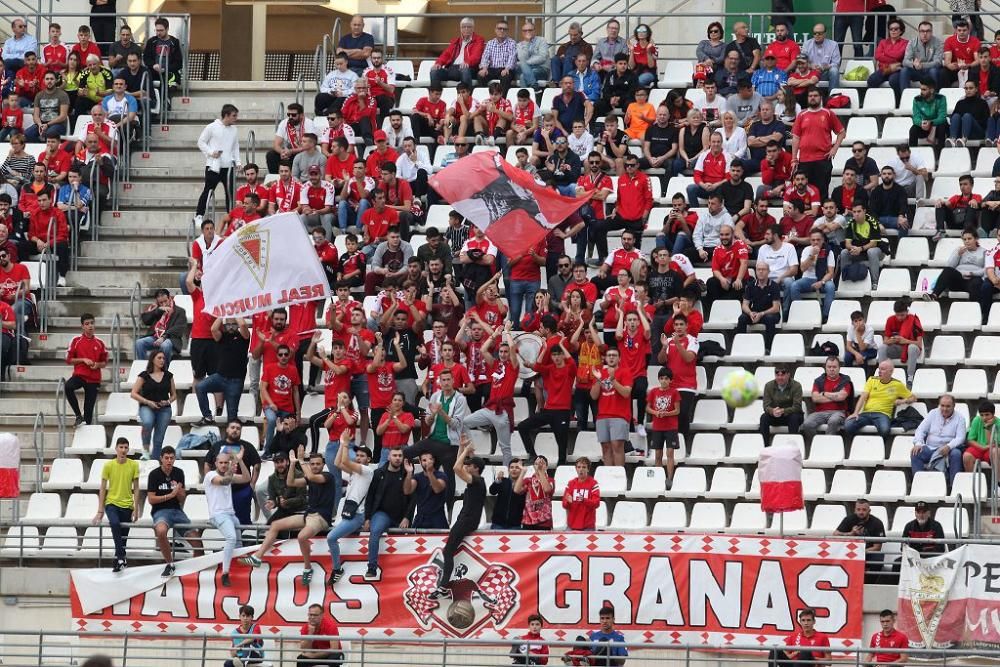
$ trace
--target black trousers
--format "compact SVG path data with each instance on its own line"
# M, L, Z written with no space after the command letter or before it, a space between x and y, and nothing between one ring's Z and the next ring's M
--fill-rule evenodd
M690 430L697 398L697 393L692 391L679 391L681 399L680 410L678 417L678 423L679 431L684 437L685 441L685 445L690 445Z
M978 228L978 224L979 215L977 210L969 208L964 212L964 217L962 223L956 220L955 210L947 206L935 207L935 218L937 230L942 231L949 229L963 229L967 227L973 227Z
M442 562L439 577L439 585L444 586L449 582L454 568L454 557L466 537L472 534L478 527L479 517L474 517L473 519L456 522L450 529L446 543L442 551Z
M92 12L90 18L90 26L92 30L94 40L97 44L103 56L108 56L110 44L116 40L115 19L115 1L103 6L103 8L108 8L110 5L110 13L102 13Z
M799 431L803 422L803 416L801 412L788 413L778 417L770 415L765 412L761 415L759 423L759 432L766 443L769 443L770 431L771 426L787 426L790 434L797 434Z
M470 414L475 412L482 408L482 407L488 399L491 385L489 384L476 384L474 393L467 396L467 402L470 410Z
M222 184L225 195L225 212L228 213L233 207L232 200L233 194L229 188L230 184L229 177L230 168L221 168L218 173L206 167L205 171L204 184L202 192L199 197L196 211L197 215L204 215L206 211L208 198L210 193L214 192L218 185ZM277 173L277 164L275 164L275 169L272 173ZM270 161L270 151L268 154L269 165Z
M559 460L555 465L561 465L567 461L569 422L572 410L557 410L541 409L536 412L517 425L516 429L520 436L530 459L534 459L537 455L534 449L534 442L535 434L542 426L547 426L552 430L557 444Z
M998 291L988 279L984 279L981 283L978 295L978 299L981 307L982 320L982 324L986 325L989 315L993 302L993 296Z
M643 233L644 223L642 219L634 220L627 220L617 215L601 220L595 220L590 232L590 238L595 244L599 256L602 261L608 256L608 246L607 235L609 231L620 229L632 231L641 238Z
M65 393L67 402L76 417L83 417L87 424L92 424L94 409L97 401L98 391L100 387L100 383L92 383L86 382L78 376L74 375L65 382ZM84 393L84 408L81 414L76 394L78 389L83 389Z
M954 268L950 267L943 267L931 292L936 296L940 296L947 291L964 291L969 293L973 297L979 294L984 280L976 275L967 279L958 271Z
M414 137L418 144L422 137L429 137L433 139L443 135L441 132L433 129L427 119L420 115L415 113L410 116Z
M644 375L633 378L631 397L635 400L635 422L638 426L644 423L646 416L646 400L648 389L648 378Z
M321 93L316 94L314 101L314 112L316 116L325 115L331 111L340 111L341 108L346 98L342 97L337 97L329 93Z
M776 332L776 326L782 320L779 314L766 314L760 319L758 324L762 324L765 328L765 350L770 353L772 341ZM745 333L748 326L752 325L753 323L749 316L742 312L738 319L737 324L736 333Z
M800 162L798 167L799 171L805 173L810 184L816 186L820 193L821 199L826 199L828 196L829 187L832 176L832 163L829 159L806 162Z
M730 300L742 298L742 290L735 289L731 286L727 289L723 287L721 282L714 276L707 280L706 285L706 294L703 300L703 306L706 317L710 315L711 311L711 307L715 300L726 299Z
M486 88L491 80L498 79L500 83L503 95L506 95L511 85L513 79L514 73L513 69L509 70L506 76L501 75L502 68L487 68L487 75L484 77L479 77L477 72L478 85Z
M931 131L922 129L918 124L910 127L909 136L909 146L917 146L921 139L927 139ZM933 146L936 149L943 148L948 132L948 128L947 124L932 126L932 129L936 128Z

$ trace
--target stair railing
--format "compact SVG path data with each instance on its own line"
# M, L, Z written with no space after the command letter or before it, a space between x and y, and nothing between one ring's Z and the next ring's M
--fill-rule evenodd
M35 492L42 492L42 471L44 459L44 413L40 411L36 413L33 425L32 436L32 440L35 457Z
M58 449L60 458L65 455L66 443L66 392L65 387L66 383L64 378L60 378L55 394L55 406L58 429Z
M120 314L115 313L112 322L109 335L111 346L111 362L112 364L111 375L112 391L119 392L121 388L121 355L122 351L121 346L121 319Z

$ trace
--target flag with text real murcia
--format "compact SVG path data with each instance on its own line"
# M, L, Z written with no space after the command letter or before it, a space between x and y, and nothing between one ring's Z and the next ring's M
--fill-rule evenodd
M479 227L498 248L508 256L520 255L543 239L556 227L586 202L586 198L568 198L534 180L532 175L510 164L496 151L481 151L460 159L432 177L429 182L436 192L471 223Z

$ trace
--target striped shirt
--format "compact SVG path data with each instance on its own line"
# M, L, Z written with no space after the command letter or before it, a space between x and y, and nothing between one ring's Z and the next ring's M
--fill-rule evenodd
M463 224L458 227L454 227L449 224L445 228L443 233L448 242L453 257L457 257L462 249L469 236L470 229L467 225Z
M509 37L500 42L495 38L487 42L480 63L480 69L488 68L497 69L512 69L516 63L517 42Z

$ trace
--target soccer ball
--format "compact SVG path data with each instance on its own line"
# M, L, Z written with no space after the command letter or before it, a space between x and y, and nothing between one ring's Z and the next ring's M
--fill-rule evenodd
M736 370L729 373L724 380L721 393L723 400L731 407L736 408L745 407L758 398L758 388L755 376L746 370Z
M461 600L451 603L446 613L448 621L457 629L464 629L469 627L475 619L475 611L473 605L468 600Z

